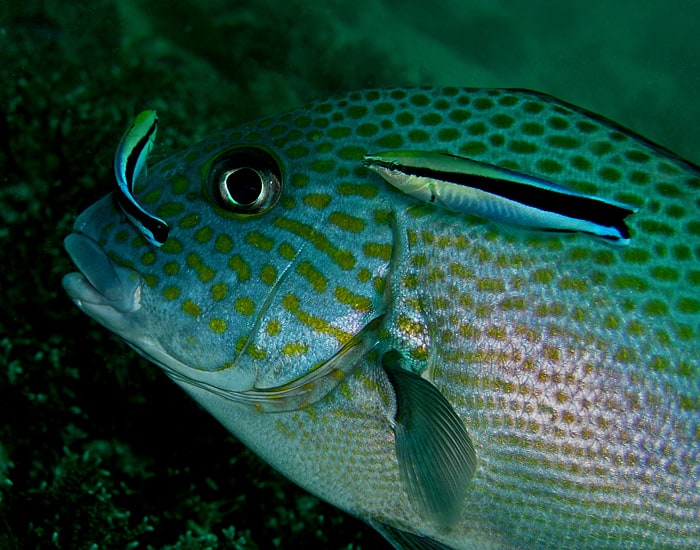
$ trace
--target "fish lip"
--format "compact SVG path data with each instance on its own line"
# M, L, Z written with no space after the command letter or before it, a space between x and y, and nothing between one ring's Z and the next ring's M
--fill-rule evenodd
M115 265L101 246L90 236L80 231L73 231L64 240L64 247L79 271L69 273L62 278L62 285L67 294L80 309L103 324L109 318L138 310L140 306L143 279L135 270Z

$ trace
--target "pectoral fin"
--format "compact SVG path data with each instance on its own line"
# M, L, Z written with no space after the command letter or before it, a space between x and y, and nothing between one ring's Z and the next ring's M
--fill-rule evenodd
M383 366L395 391L397 410L395 417L395 444L401 479L407 491L409 498L419 512L439 526L448 528L460 520L468 485L475 472L476 460L475 450L463 423L450 404L434 385L419 376L401 367L401 355L393 350L383 356Z

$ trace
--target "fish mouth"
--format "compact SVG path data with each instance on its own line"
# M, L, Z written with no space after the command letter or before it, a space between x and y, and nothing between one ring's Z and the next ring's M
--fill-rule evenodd
M114 265L100 245L95 240L82 233L76 232L68 235L64 241L65 248L72 260L80 271L67 274L62 281L63 287L69 296L81 310L91 315L90 310L96 307L107 307L122 313L132 312L140 307L140 292L143 279L133 270Z
M141 293L144 281L140 274L132 269L115 265L106 252L89 233L94 233L95 226L103 216L105 208L112 208L111 195L94 204L79 216L74 225L74 231L65 238L64 247L79 271L65 275L62 282L64 289L73 302L84 312L108 328L120 334L123 332L125 316L140 309L141 304Z

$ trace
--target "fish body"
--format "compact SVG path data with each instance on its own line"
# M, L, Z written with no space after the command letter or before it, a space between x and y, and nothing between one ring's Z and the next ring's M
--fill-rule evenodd
M621 244L629 244L629 231L624 219L637 210L628 206L577 193L538 177L447 153L418 151L392 151L366 156L363 164L381 175L388 182L407 193L450 210L478 215L490 219L552 231L581 231Z
M136 181L141 173L145 169L147 157L151 150L155 141L158 121L156 111L148 110L140 113L124 134L117 148L114 159L114 170L116 182L115 195L124 213L150 243L155 246L161 246L167 238L169 229L166 223L144 210L134 198L133 190Z
M109 194L79 216L65 246L80 271L64 277L64 288L77 305L157 365L262 459L312 493L375 526L396 548L549 548L698 547L700 536L700 169L666 150L601 117L542 94L519 90L431 88L363 91L337 96L219 133L152 167L133 189L134 201L171 228L166 241L155 247ZM452 155L549 182L603 203L628 205L629 245L618 248L583 232L553 233L520 228L501 218L486 219L426 201L390 184L362 162L378 152L398 150Z

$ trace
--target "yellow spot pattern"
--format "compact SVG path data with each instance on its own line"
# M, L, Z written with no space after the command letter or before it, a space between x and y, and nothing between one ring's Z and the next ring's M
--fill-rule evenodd
M209 326L212 332L219 334L225 332L227 326L225 320L219 319L211 319L209 322Z
M239 313L248 316L252 315L255 311L255 303L251 298L247 297L240 297L235 300L234 305L235 310Z
M292 294L288 294L283 297L282 303L286 310L295 316L300 322L318 332L328 334L336 338L342 344L349 340L353 335L333 326L320 317L316 317L301 309L298 298Z
M185 313L194 317L198 317L200 315L201 311L200 307L191 300L185 300L183 303L182 308Z
M370 299L364 296L354 293L348 288L338 286L335 290L335 296L339 302L350 307L355 310L363 312L370 311L372 308L372 303Z

